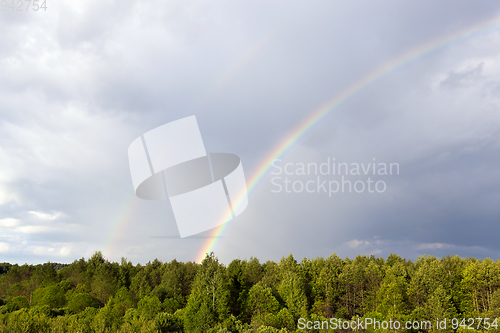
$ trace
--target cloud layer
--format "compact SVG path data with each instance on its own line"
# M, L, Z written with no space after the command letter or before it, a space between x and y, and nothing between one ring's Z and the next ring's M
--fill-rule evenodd
M179 239L169 202L142 201L134 196L127 161L127 147L138 135L163 124L195 113L208 152L232 152L241 157L248 180L274 148L314 110L371 71L411 49L461 30L464 37L398 68L352 96L309 130L281 159L281 163L322 163L329 158L348 163L388 162L400 164L400 175L382 178L388 186L384 193L340 193L330 196L316 192L273 193L272 174L266 174L250 194L247 210L229 225L214 249L223 261L254 256L262 260L276 260L292 252L297 257L369 254L385 256L394 251L411 259L423 254L477 256L498 258L500 250L496 236L500 219L500 88L499 29L488 26L469 36L467 30L500 14L500 5L493 2L474 3L460 1L405 3L397 1L361 2L314 1L306 4L298 1L252 2L139 1L81 2L62 1L48 4L47 12L1 12L0 66L0 251L3 262L70 262L100 249L111 261L125 257L140 264L156 258L163 260L196 260L208 238ZM289 175L290 180L305 182L316 179L306 175ZM340 180L328 175L326 181ZM351 176L353 182L364 176Z

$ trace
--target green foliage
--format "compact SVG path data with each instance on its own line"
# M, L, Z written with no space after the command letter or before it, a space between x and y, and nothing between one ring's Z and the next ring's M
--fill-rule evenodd
M152 319L161 311L162 305L158 298L155 296L145 296L139 301L138 305L138 309L141 313L142 315L148 319Z
M276 316L276 318L275 327L280 328L285 328L291 331L295 329L296 327L296 323L297 323L294 318L290 312L287 308L282 308Z
M500 264L487 258L482 261L472 260L468 262L464 269L463 286L466 293L466 297L471 300L472 306L472 315L476 317L488 310L491 306L491 302L493 294L500 286Z
M429 313L428 319L431 320L447 318L451 321L451 318L458 318L457 313L455 308L451 300L451 296L446 293L443 287L438 286L429 298L426 307ZM452 328L448 326L446 329L440 329L434 328L433 331L438 332L453 332Z
M327 317L337 316L338 317L343 318L347 312L346 306L342 299L344 295L344 289L339 278L345 264L343 260L339 258L335 253L326 259L324 264L319 269L319 273L314 281L311 282L312 292L315 297L313 303L313 311L318 314Z
M307 307L306 286L301 268L291 254L288 258L283 258L280 263L280 279L281 281L278 287L279 294L285 303L290 312L295 319L296 320L301 317L305 317L307 314Z
M25 308L27 308L29 305L27 298L24 296L16 296L7 302L6 309L9 312L11 312L19 310Z
M162 333L167 332L176 332L181 331L183 326L182 321L182 319L177 316L173 314L167 313L159 313L155 318L155 324L158 331Z
M391 265L386 268L385 276L381 283L378 293L379 302L378 311L382 313L386 318L401 319L403 315L407 313L407 301L408 279L408 273L405 264L400 260L390 256L391 261Z
M166 298L163 302L162 304L162 308L168 313L176 313L174 312L181 308L181 306L179 302L176 299L172 298Z
M122 324L122 320L123 318L120 314L120 305L111 298L105 306L99 310L92 323L92 326L96 332L102 333L107 332L116 332Z
M41 332L39 333L51 332L50 318L42 311L37 307L29 309L27 307L9 314L6 319L3 326L2 332L10 333L19 332Z
M391 320L434 321L438 318L490 318L490 322L500 317L500 261L465 259L455 256L438 259L432 256L422 256L413 263L393 254L386 259L364 256L342 259L334 254L327 258L304 259L299 263L290 255L277 263L270 261L262 264L256 259L232 261L226 268L213 253L206 256L201 264L176 262L164 263L158 260L134 266L123 257L120 264L107 261L98 251L89 260L81 259L69 265L47 263L42 265L20 265L0 264L0 332L96 333L101 332L173 332L244 333L267 332L277 333L296 332L298 318L316 321L325 321L334 317L346 320L373 318L379 321ZM500 333L500 328L490 328L489 333ZM382 333L382 329L369 329L370 332ZM453 331L448 327L439 331L444 333ZM327 332L320 328L311 332ZM438 330L434 327L424 333Z
M267 314L275 314L279 311L280 307L279 303L273 295L271 288L263 288L261 284L256 284L250 289L248 297L247 306L250 316L260 315Z
M8 272L12 265L9 263L7 263L3 262L5 263L0 263L0 274L4 274Z
M72 295L70 299L68 300L67 307L69 313L74 314L80 313L88 307L97 307L98 303L94 300L91 297L88 293L77 293Z
M261 326L255 331L258 333L285 333L289 332L288 330L284 329L279 329L269 326Z
M91 263L90 267L92 268L93 274L91 285L91 296L102 304L106 304L109 299L113 296L118 289L118 265L109 263L109 262L100 263L99 258L95 259L96 264Z
M229 315L229 284L227 275L225 273L225 267L220 263L213 253L207 255L202 262L195 280L192 291L185 309L185 313L184 325L189 332L205 332L225 320Z
M39 288L34 291L33 296L32 304L42 306L46 305L50 308L54 308L63 307L66 302L65 292L61 285L57 283L50 283L47 287L43 287Z

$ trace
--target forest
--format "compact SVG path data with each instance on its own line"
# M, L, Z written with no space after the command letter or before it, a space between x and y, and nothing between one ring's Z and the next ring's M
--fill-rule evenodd
M0 332L78 332L83 333L106 332L257 332L261 333L310 332L347 332L353 329L327 327L318 325L331 320L359 321L368 318L406 322L448 320L446 327L407 328L359 327L354 331L381 332L462 332L475 330L499 333L497 319L500 315L500 261L449 256L439 259L433 256L422 256L413 261L392 254L385 258L370 256L343 259L334 254L326 258L303 259L300 263L291 255L282 258L278 263L271 261L261 263L256 257L248 260L235 259L226 266L211 252L201 263L172 261L167 263L155 260L144 265L134 265L123 257L120 263L107 261L101 252L96 252L92 257L75 261L69 265L49 263L37 265L0 264ZM451 318L461 325L450 326ZM306 328L298 323L310 322ZM468 320L476 321L472 327Z

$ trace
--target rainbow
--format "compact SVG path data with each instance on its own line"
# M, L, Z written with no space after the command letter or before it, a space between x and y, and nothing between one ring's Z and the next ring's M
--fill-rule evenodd
M109 260L115 255L114 251L117 247L118 237L123 234L127 224L126 222L130 221L133 214L139 207L138 202L140 201L136 198L135 193L133 195L129 195L122 206L117 210L119 211L118 215L110 225L110 231L104 243L103 250L103 255Z
M312 111L291 131L281 140L259 165L247 182L247 191L249 195L268 172L271 167L272 161L281 157L287 152L309 131L323 118L338 107L344 102L355 95L363 89L394 71L421 58L426 55L444 48L454 42L462 40L482 32L489 32L500 27L500 15L494 18L474 25L458 31L438 38L418 46L391 59L359 79L348 87ZM221 235L230 223L225 223L214 229L197 256L197 262L201 262L204 258L206 254L212 252L218 241ZM232 205L236 208L241 204L244 193L241 193ZM229 215L224 217L224 221L230 220L231 216Z

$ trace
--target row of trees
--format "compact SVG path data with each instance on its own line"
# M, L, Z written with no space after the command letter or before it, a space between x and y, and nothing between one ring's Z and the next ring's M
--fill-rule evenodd
M164 263L156 260L143 266L135 265L124 259L119 263L108 262L99 251L88 260L82 259L64 267L48 263L40 266L0 264L0 332L240 332L286 332L299 331L297 324L300 318L311 322L340 318L347 320L374 318L381 320L418 321L448 318L496 318L500 316L500 261L468 259L452 256L444 257L440 260L432 256L423 256L412 262L395 255L384 258L359 256L353 260L333 255L327 258L303 259L299 264L291 255L276 263L271 261L261 264L255 257L248 260L234 260L226 268L212 253L207 255L201 264L176 262ZM310 330L317 332L329 331L325 328ZM453 331L451 327L439 331ZM434 327L424 331L438 331ZM489 331L500 331L492 326Z

